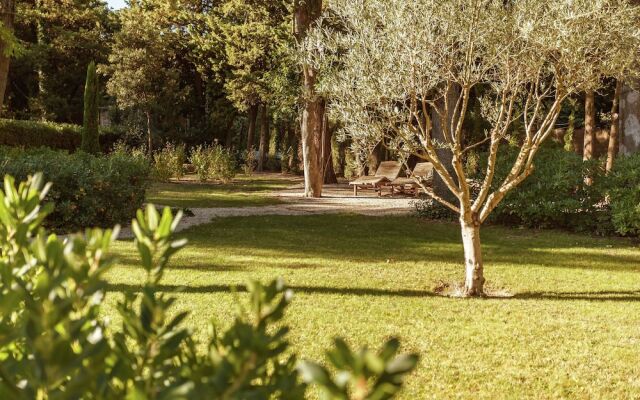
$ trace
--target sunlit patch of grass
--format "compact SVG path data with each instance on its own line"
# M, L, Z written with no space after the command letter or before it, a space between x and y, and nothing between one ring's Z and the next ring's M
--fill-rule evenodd
M295 182L293 178L289 179L267 175L255 175L253 176L239 176L229 183L202 183L195 181L192 176L190 180L168 183L154 183L147 194L147 202L174 207L191 208L243 207L275 205L282 202L272 192L291 186Z
M187 323L201 341L206 337L208 321L215 318L222 326L229 324L235 312L235 301L230 288L254 279L265 281L282 275L296 294L285 321L292 326L291 342L303 357L321 360L334 335L345 337L350 343L377 346L390 336L400 336L405 350L421 353L420 367L410 378L401 399L528 399L573 398L629 399L640 397L640 251L636 243L620 239L603 239L560 233L488 227L482 231L488 284L494 291L509 293L510 297L479 299L459 299L440 296L435 290L443 284L457 284L462 278L462 252L457 225L422 221L409 217L371 217L348 215L316 215L312 216L272 216L224 218L189 230L183 234L191 243L176 256L166 274L163 289L179 297L175 310L191 310ZM116 250L123 260L110 274L109 314L114 316L114 301L125 291L139 289L145 275L136 265L137 256L132 242L118 242Z

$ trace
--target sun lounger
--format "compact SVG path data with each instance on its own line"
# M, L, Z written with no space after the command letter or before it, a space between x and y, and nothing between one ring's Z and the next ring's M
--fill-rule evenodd
M358 189L374 189L380 197L382 186L391 182L398 177L402 168L402 164L395 161L385 161L380 164L376 172L375 176L363 176L349 183L354 189L354 196L358 196Z
M400 192L406 193L409 192L417 196L419 193L421 188L417 181L423 181L425 184L430 185L433 178L433 166L430 162L417 163L410 177L399 177L388 183L385 185L391 187L392 195L398 187Z

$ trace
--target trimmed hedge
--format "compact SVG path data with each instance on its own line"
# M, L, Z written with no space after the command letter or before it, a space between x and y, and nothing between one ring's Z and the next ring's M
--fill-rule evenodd
M80 148L82 140L82 126L77 125L46 122L19 120L0 119L0 146L20 147L29 148L47 147L60 150L75 151ZM116 130L108 128L106 129L102 128L100 132L100 140L102 151L109 151L121 136Z
M54 183L46 199L55 203L55 211L47 217L46 225L53 229L65 232L88 227L110 227L116 224L127 224L143 204L149 183L149 167L146 160L133 157L122 152L116 152L107 156L95 156L82 152L71 154L65 151L58 151L45 148L34 149L0 148L0 175L13 175L18 180L23 180L37 172L43 172L45 180Z

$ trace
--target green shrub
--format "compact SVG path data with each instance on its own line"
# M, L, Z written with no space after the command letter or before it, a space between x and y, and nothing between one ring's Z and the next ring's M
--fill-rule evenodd
M84 153L71 154L45 148L25 150L19 149L1 148L0 153L0 175L10 174L21 180L37 172L43 172L46 179L55 184L47 199L55 203L56 208L46 221L48 227L61 231L68 231L89 226L112 226L119 223L126 223L143 203L148 185L149 166L145 160L137 159L123 152L117 152L107 156L95 156Z
M184 176L184 164L186 160L185 145L183 144L176 146L168 142L164 148L154 153L152 166L153 170L152 174L154 179L163 182L167 182L172 178L180 178Z
M404 377L416 367L417 355L398 355L399 342L391 338L378 353L365 349L354 351L339 339L328 353L330 368L338 372L333 376L325 367L309 362L298 364L287 339L289 328L281 321L292 297L280 279L266 286L256 282L249 285L249 302L225 332L214 326L206 351L200 354L196 349L198 344L183 323L188 313L173 313L176 298L161 292L161 283L165 269L172 256L185 245L185 240L175 241L172 236L181 216L174 218L168 208L160 215L152 204L131 223L136 245L146 277L138 294L128 293L117 307L122 329L113 333L100 315L108 286L104 276L115 263L108 250L118 233L96 229L64 239L49 235L39 226L53 207L40 205L45 193L41 174L16 188L12 178L5 178L4 190L0 192L0 262L4 269L0 277L0 398L7 399L304 399L308 384L315 384L331 399L388 399L394 397L402 386Z
M233 155L229 150L217 145L215 146L199 146L194 149L191 154L190 160L200 181L207 181L215 179L225 182L229 182L236 175L236 163Z
M605 206L606 194L602 185L607 179L597 161L584 162L580 156L560 148L547 147L540 150L534 163L536 169L523 183L509 193L494 211L490 214L489 221L512 226L523 226L533 228L555 228L604 234L613 233L610 210ZM455 217L447 208L430 199L415 202L416 209L419 215L426 218L451 220ZM494 189L502 182L512 167L517 154L515 150L510 149L498 159L494 181ZM484 176L474 176L474 193ZM486 171L486 155L484 155L479 171ZM590 186L584 183L586 175L592 177L594 184Z
M47 147L60 150L75 151L80 148L82 140L82 126L77 125L46 122L0 119L0 146L20 147L29 148ZM107 128L100 128L100 143L102 152L108 152L123 134L118 127L109 127Z
M616 162L612 171L603 182L604 190L608 194L609 204L611 211L611 216L613 225L618 233L624 235L640 235L640 154L636 154L628 157L620 157Z
M597 183L604 177L597 161L584 162L580 156L572 152L568 152L561 148L549 147L540 150L534 162L535 170L523 183L509 193L489 218L493 221L535 228L558 228L579 231L594 231L603 230L610 231L610 226L605 226L601 223L607 220L607 211L597 206L604 196ZM504 180L514 163L516 152L512 151L498 160L494 182L494 188ZM596 184L590 186L584 183L587 176L591 177Z

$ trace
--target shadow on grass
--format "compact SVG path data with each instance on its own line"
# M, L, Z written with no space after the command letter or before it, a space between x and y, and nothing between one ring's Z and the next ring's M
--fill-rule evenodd
M224 247L226 251L272 257L316 258L327 260L347 260L359 262L378 262L390 259L396 261L462 263L462 248L458 226L454 224L431 222L427 223L410 217L388 217L380 218L351 215L313 215L309 216L255 216L218 219L213 223L193 228L185 233L193 248L203 251L213 251ZM558 268L640 272L640 251L629 254L611 254L616 250L604 247L613 243L617 249L634 249L630 242L623 240L593 238L555 232L517 231L494 227L488 227L483 230L483 248L487 265L507 264ZM587 254L581 254L582 249L595 249Z
M583 292L523 292L510 297L487 297L482 300L499 300L503 301L514 300L544 300L603 301L636 302L640 301L640 290L634 291L605 291ZM393 290L369 288L342 288L315 286L288 286L295 292L309 294L387 297L416 298L439 297L445 299L463 301L466 299L457 299L441 296L432 291L404 289ZM186 286L174 285L158 285L159 292L168 292L198 294L246 292L246 287L242 285L236 286L222 285ZM124 292L140 292L143 288L137 285L123 284L112 284L107 287L107 291Z

